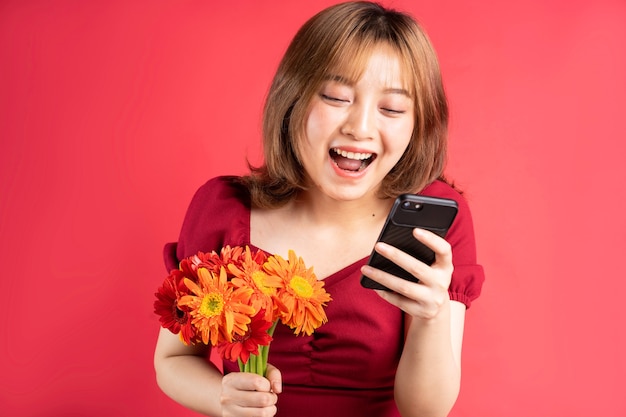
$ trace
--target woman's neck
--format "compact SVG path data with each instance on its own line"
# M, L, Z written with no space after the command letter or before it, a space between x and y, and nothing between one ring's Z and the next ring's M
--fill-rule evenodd
M357 200L343 201L333 199L326 196L304 191L299 194L288 206L287 210L291 215L299 216L305 219L309 222L323 226L329 226L336 225L348 229L379 222L381 218L384 218L390 210L393 200L389 199L382 199L376 196L366 197Z

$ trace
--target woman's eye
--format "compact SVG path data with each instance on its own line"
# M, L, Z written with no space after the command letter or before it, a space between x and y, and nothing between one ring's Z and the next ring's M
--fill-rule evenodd
M403 110L388 108L382 108L381 110L384 112L392 114L402 114L407 113L405 112L407 111Z
M333 101L331 102L346 103L350 101L348 100L342 99L332 96L330 96L326 94L321 94L321 96L324 100Z

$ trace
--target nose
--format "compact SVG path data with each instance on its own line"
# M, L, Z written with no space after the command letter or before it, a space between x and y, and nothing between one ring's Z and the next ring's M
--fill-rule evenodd
M346 135L351 136L357 140L365 140L372 139L375 131L375 116L373 107L365 103L354 103L351 107L341 128L341 132Z

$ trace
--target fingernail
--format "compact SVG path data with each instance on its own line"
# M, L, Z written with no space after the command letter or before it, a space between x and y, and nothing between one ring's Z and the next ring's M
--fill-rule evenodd
M390 246L384 242L377 242L376 246L378 251L385 251L389 250Z
M274 393L278 393L277 394L282 392L282 384L280 382L276 382L276 380L273 384L274 386L274 390L273 388Z

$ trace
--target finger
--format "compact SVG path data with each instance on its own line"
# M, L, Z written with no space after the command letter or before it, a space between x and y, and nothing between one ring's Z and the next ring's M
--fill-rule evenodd
M433 264L452 264L452 253L450 244L443 238L430 231L423 229L417 228L413 230L413 236L422 243L432 250L435 254L435 261Z
M282 377L281 373L277 368L270 364L267 364L267 371L266 376L267 380L269 380L272 392L278 394L282 392Z
M424 320L431 320L438 316L446 302L449 306L450 299L447 292L438 295L424 286L419 286L420 290L426 293L416 300L412 300L397 293L380 290L376 290L377 294L382 298L391 304L394 305L409 315Z
M234 372L224 376L222 384L222 390L220 400L224 415L248 416L246 415L274 415L277 401L277 394L269 391L270 384L268 380L258 375L244 372ZM265 382L259 384L260 379Z
M270 392L271 387L269 380L257 374L245 372L233 372L224 376L224 383L238 390L245 391L249 391Z
M374 268L368 265L364 265L361 269L362 274L383 285L393 292L403 297L413 300L418 300L422 297L426 296L427 290L424 285L420 285L414 282L401 278L382 270ZM393 304L398 305L394 301Z
M377 294L386 301L393 305L397 307L408 314L415 315L419 313L423 309L420 297L416 300L408 297L399 293L381 290L376 290ZM425 289L423 286L420 288ZM426 294L422 295L426 297Z
M374 246L375 251L409 273L417 279L422 280L424 279L425 274L428 274L429 266L420 260L395 247L383 242L379 242Z
M449 274L435 272L434 276L440 276L442 279L431 278L441 284L433 287L405 280L383 271L374 268L368 265L364 265L361 270L362 274L380 283L392 291L377 290L376 293L382 298L411 316L419 317L423 319L431 319L436 316L442 305L447 301L449 302L449 295L447 289L450 282L444 278ZM449 283L444 285L444 281Z
M453 271L451 248L448 242L439 236L429 231L422 229L414 229L413 233L415 238L435 252L435 260L431 266L397 248L383 242L378 242L375 247L376 252L388 259L409 273L414 277L419 280L421 284L428 286L437 285L441 285L445 286L449 285L449 277ZM376 273L369 269L363 274L392 289L404 295L400 282L394 283L398 279L389 274Z

